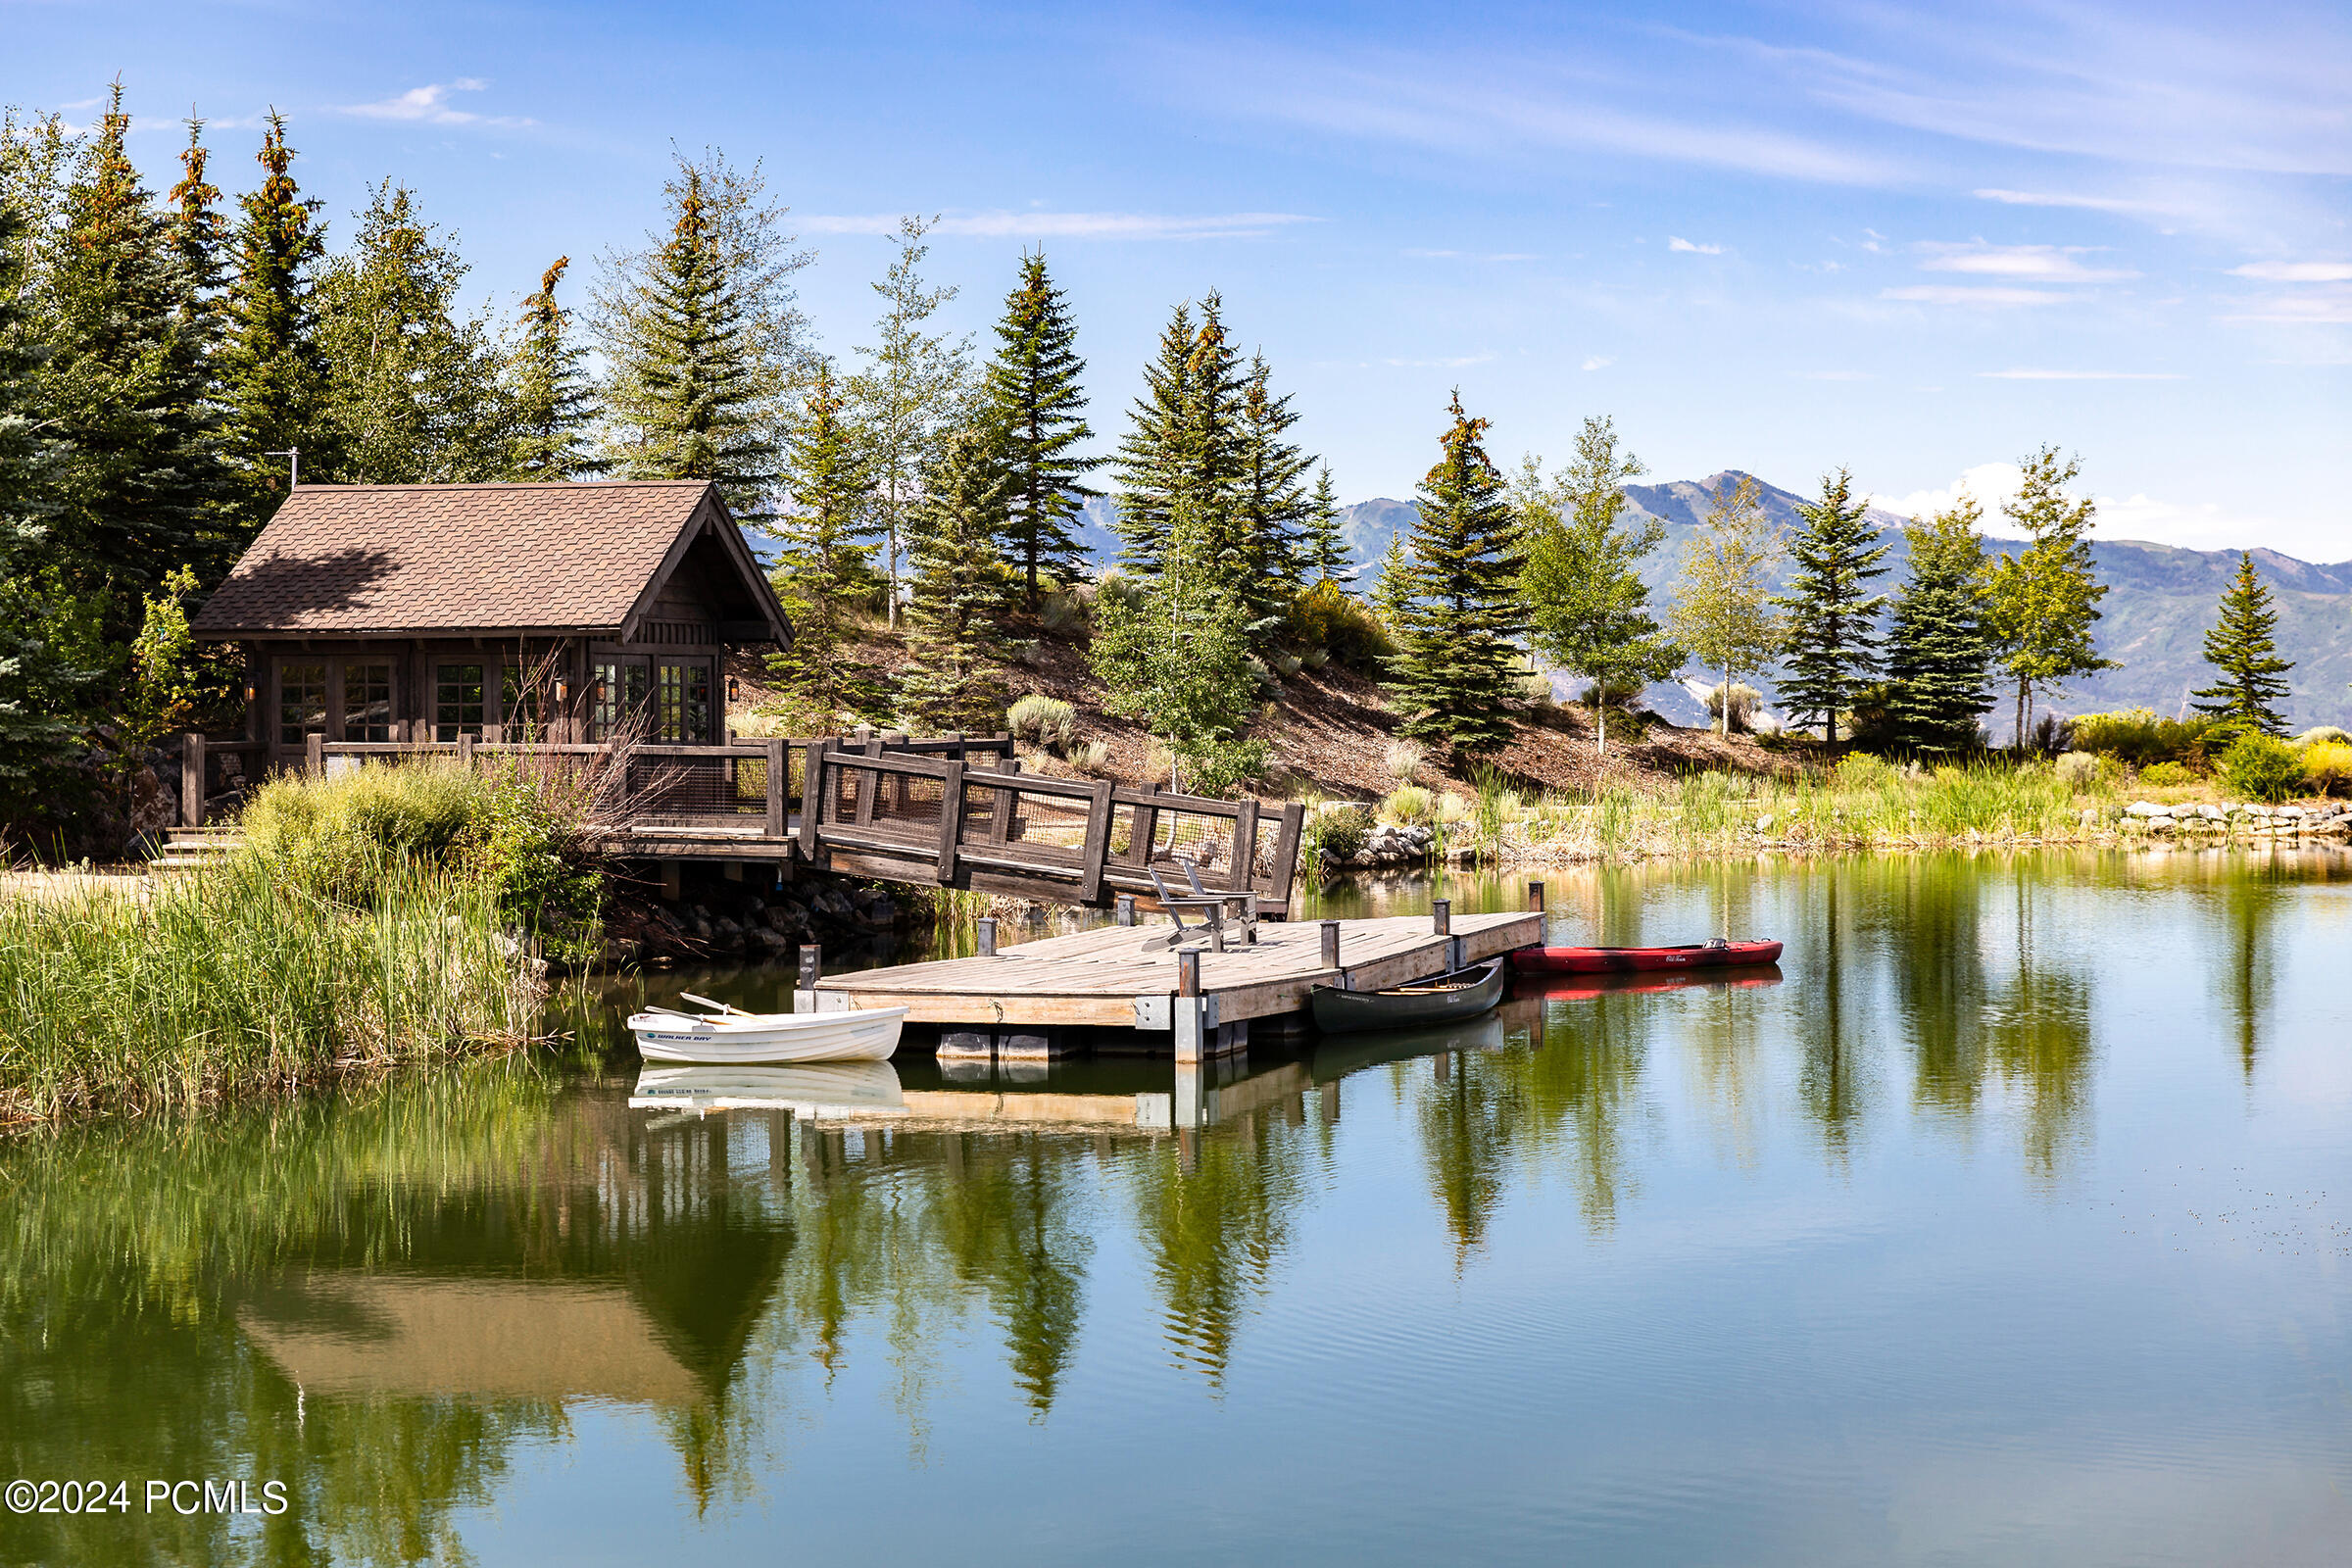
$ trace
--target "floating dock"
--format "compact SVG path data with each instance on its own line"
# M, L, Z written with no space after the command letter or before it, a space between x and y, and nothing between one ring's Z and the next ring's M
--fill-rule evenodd
M1168 924L1116 925L1002 948L994 955L889 967L819 978L806 1004L820 1010L906 1005L909 1022L963 1032L992 1031L1003 1058L1006 1032L1105 1028L1167 1034L1180 1064L1247 1048L1251 1021L1290 1017L1304 1008L1315 985L1366 991L1407 984L1541 942L1544 916L1537 911L1406 916L1326 922L1260 923L1254 944L1232 936L1224 950L1180 949L1198 963L1197 989L1183 984L1179 953L1165 948ZM1337 926L1336 963L1328 959L1326 927Z

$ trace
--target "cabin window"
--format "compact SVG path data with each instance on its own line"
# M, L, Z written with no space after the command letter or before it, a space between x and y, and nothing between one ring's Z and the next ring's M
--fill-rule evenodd
M643 661L600 660L593 663L594 685L590 708L590 739L598 743L620 739L626 729L641 722L648 696L649 667Z
M454 742L463 734L480 740L484 721L484 665L480 663L441 663L436 670L434 719L436 740L443 743Z
M345 662L342 672L343 739L356 742L388 742L392 740L392 666L390 662Z
M710 671L707 663L698 662L664 662L659 665L655 723L657 739L669 744L707 744L711 738Z
M295 749L306 745L309 734L325 732L327 678L325 663L286 663L279 665L280 744Z

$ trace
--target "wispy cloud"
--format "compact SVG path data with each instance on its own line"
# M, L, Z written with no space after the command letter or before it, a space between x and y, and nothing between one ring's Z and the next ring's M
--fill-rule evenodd
M1916 248L1925 256L1919 265L1923 270L1957 272L2037 282L2088 282L2136 277L2138 273L2127 270L2086 267L2078 259L2091 248L2042 245L1997 246L1979 241L1964 243L1925 242Z
M2311 325L2334 325L2352 323L2352 289L2328 288L2254 298L2220 318L2226 321Z
M1670 252L1688 253L1714 256L1723 254L1724 248L1721 244L1709 244L1695 243L1679 236L1670 236L1668 248Z
M1979 188L1972 193L1976 198L2020 206L2077 209L2124 213L2150 211L2153 204L2127 198L2066 193L2032 192L1997 188Z
M1981 378L2033 381L2176 381L2189 378L2182 372L2146 372L2099 370L2031 368L2011 368L1977 372Z
M2006 287L1974 287L1955 285L1909 285L1883 289L1879 297L1886 300L1911 303L1995 309L2034 307L2063 303L2076 296L2052 290Z
M1614 364L1614 357L1589 356L1582 362L1581 369L1585 371L1596 371Z
M474 124L505 127L527 126L537 122L526 118L480 115L452 106L450 94L479 92L488 88L488 80L474 77L458 77L449 82L423 85L374 103L335 106L334 112L364 119L447 125Z
M931 227L934 233L983 237L1136 240L1205 239L1257 237L1291 225L1320 221L1311 216L1281 213L1242 213L1189 216L1131 213L990 210L947 215ZM801 226L813 232L883 235L896 233L902 219L896 214L817 215L802 220Z
M2315 283L2352 281L2352 263L2330 262L2264 262L2247 264L2230 270L2232 275L2267 281Z

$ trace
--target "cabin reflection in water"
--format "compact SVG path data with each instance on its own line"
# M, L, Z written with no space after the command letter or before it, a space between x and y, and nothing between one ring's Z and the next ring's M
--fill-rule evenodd
M576 1097L549 1129L536 1183L451 1193L408 1185L344 1195L349 1223L271 1275L246 1283L237 1314L241 1329L311 1395L366 1394L694 1404L724 1391L792 1250L787 1165L768 1156L789 1148L789 1117L656 1124L609 1098Z

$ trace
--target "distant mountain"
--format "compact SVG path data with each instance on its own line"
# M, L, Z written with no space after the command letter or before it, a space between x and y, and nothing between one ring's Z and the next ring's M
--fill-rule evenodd
M2210 683L2212 674L2202 658L2202 638L2217 616L2219 597L2238 564L2234 551L2198 551L2147 542L2094 536L2093 553L2101 579L2110 585L2097 637L2101 651L2124 666L2076 684L2056 707L2068 714L2143 705L2168 714L2180 711L2187 689ZM2279 654L2295 662L2287 715L2294 727L2346 722L2352 707L2352 562L2319 565L2259 548L2252 559L2278 599ZM1745 475L1728 469L1700 480L1625 487L1635 511L1666 524L1665 539L1644 564L1643 574L1660 604L1719 488ZM1414 503L1378 497L1344 509L1343 530L1358 569L1358 585L1368 587L1392 538L1410 529L1417 515ZM1087 504L1083 537L1097 560L1107 561L1116 554L1115 504L1104 497ZM1890 590L1904 572L1907 556L1900 515L1875 507L1868 514L1891 548L1882 588ZM1681 686L1660 686L1650 693L1654 707L1679 722L1695 720L1699 704ZM1758 480L1764 508L1775 522L1794 528L1801 496ZM1771 681L1756 682L1771 698Z

